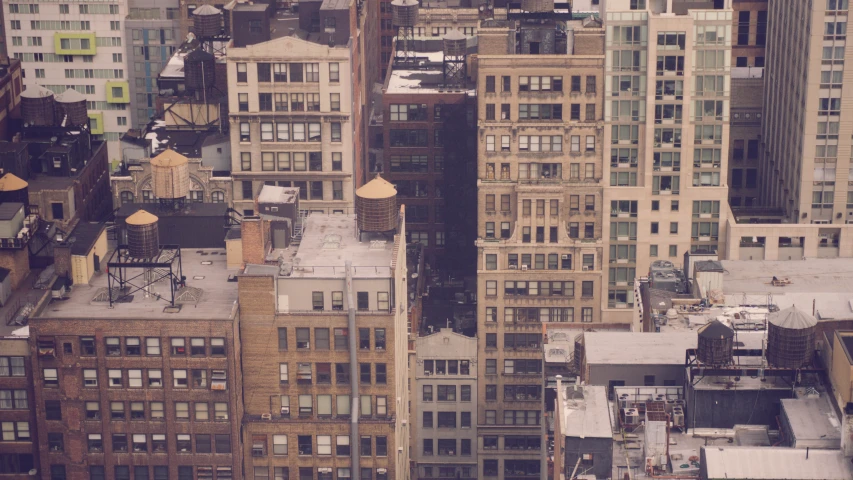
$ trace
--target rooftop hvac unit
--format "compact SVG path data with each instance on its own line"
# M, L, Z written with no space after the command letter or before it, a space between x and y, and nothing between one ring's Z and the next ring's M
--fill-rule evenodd
M528 269L528 265L522 265L521 270L523 271L527 271Z
M676 426L681 426L685 425L685 421L684 412L681 407L674 407L672 415L673 424Z
M638 409L632 408L623 409L624 423L626 424L635 425L639 423L639 413Z
M630 398L629 394L621 394L619 400L619 408L624 409L628 409L631 402L630 403Z

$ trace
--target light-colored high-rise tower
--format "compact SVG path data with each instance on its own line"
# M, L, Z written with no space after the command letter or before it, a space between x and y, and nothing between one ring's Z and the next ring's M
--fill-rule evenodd
M74 3L69 4L40 2L4 4L7 26L6 32L9 55L22 60L25 77L24 83L28 86L38 84L58 94L71 87L87 98L92 133L108 142L110 160L117 160L120 156L118 141L129 125L129 109L130 97L125 46L125 19L128 13L127 0L117 0L112 2L86 4Z
M843 120L853 96L843 85L852 82L850 70L844 68L853 56L853 50L845 48L848 8L848 0L816 0L812 2L771 1L768 6L767 58L763 132L763 154L760 164L761 192L764 205L779 208L787 221L798 223L850 223L853 198L849 184L852 124Z
M606 29L606 67L604 119L607 125L604 131L605 158L604 167L604 203L611 213L604 216L604 234L610 241L605 253L607 292L602 301L603 315L610 321L626 321L634 304L633 279L648 274L650 262L660 259L679 262L685 253L707 250L724 252L724 230L727 207L727 177L732 20L731 2L611 0L604 5L603 16Z

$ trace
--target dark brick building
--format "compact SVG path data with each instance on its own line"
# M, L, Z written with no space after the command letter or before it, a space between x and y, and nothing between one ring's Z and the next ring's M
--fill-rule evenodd
M34 394L31 401L39 413L35 426L41 455L37 469L42 473L41 478L54 480L133 479L229 480L242 478L242 462L238 421L242 407L238 368L240 351L236 341L236 285L226 282L225 256L183 252L183 272L190 284L179 292L177 310L164 308L169 304L158 297L158 293L168 296L168 283L153 284L151 293L138 292L109 308L105 274L97 274L88 285L76 286L66 298L45 304L30 320L30 356L33 362Z
M464 85L448 86L442 71L442 52L417 52L421 66L416 70L394 65L383 87L381 161L372 168L383 172L383 177L397 187L398 202L406 205L407 242L424 244L427 262L435 269L439 258L446 269L460 269L474 258L473 245L476 221L476 131L473 124L476 105L473 90Z

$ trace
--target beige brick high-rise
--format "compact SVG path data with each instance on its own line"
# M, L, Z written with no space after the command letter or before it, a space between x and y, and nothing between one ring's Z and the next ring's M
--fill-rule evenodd
M553 21L521 21L486 20L479 25L478 76L478 332L478 478L506 479L544 475L542 396L543 377L541 343L543 325L552 322L600 322L602 255L602 177L603 31L597 22L570 22L568 35L563 36Z
M397 234L392 237L356 237L354 216L312 214L305 219L301 242L283 250L282 266L249 264L238 278L241 319L242 358L245 406L243 433L246 479L259 480L290 478L396 480L409 478L409 468L406 259L404 221L401 213Z
M793 2L771 0L768 5L767 66L765 71L766 83L762 142L764 147L760 164L761 192L764 205L782 209L785 222L845 224L853 220L853 197L850 185L850 142L853 126L849 121L851 96L849 89L841 87L851 83L850 70L845 68L853 59L853 49L845 48L848 20L848 2L831 1ZM821 233L821 243L837 245L839 231L829 229Z

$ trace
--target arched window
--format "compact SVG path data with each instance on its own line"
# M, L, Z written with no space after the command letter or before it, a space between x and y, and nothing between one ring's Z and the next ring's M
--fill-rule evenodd
M120 200L122 205L124 204L133 203L134 201L134 194L130 191L122 191L120 194Z
M211 202L214 203L224 203L225 201L225 196L224 192L220 191L213 191L211 194Z

